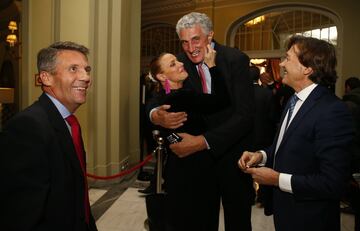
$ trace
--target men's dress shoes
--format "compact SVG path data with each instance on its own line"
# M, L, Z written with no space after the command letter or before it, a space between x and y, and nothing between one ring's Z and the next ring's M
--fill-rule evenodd
M140 193L147 194L151 194L155 192L155 190L154 186L150 185L149 186L143 189L139 189L138 192Z

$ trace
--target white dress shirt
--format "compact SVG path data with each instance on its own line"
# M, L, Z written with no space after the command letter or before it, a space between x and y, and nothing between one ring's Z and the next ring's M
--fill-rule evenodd
M299 92L294 94L300 99L296 102L288 127L290 124L304 102L317 85L317 84L313 83ZM292 175L293 174L280 173L279 178L279 188L283 191L287 192L292 193L291 179ZM276 164L275 161L276 154L279 147L283 138L285 131L286 122L288 115L288 111L282 122L280 130L278 139L276 145L274 160L274 165ZM266 164L267 157L266 153L263 151L261 151L263 158L261 164L263 166L265 162Z
M69 124L68 123L65 118L66 118L71 115L71 114L67 108L59 101L57 99L46 93L45 93L50 99L54 104L57 109L60 113L66 124L71 134L71 128Z

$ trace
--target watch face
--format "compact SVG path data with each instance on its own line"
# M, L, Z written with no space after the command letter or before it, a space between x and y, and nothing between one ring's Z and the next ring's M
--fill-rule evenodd
M171 133L170 135L166 137L169 143L171 143L171 144L180 142L182 139L182 138L175 133Z

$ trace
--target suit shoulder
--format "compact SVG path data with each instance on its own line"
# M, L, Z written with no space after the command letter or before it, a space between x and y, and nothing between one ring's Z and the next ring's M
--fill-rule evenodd
M342 113L347 116L350 116L350 114L346 105L341 99L327 89L325 89L323 93L319 99L317 108L322 111L323 114L330 113L334 113L334 111Z
M30 116L34 114L40 114L44 113L44 111L42 107L41 106L37 100L36 102L35 102L21 111L17 113L16 114L14 117L21 116L29 115Z
M185 52L182 52L176 55L176 56L179 61L184 62L186 60L186 56Z
M240 50L236 48L230 47L229 46L219 45L217 50L218 52L226 54L230 56L241 57L249 59L248 55L243 52Z
M28 107L14 115L6 124L5 127L11 127L17 124L20 124L25 126L26 127L35 127L42 124L46 123L47 119L47 117L46 113L42 107L40 105L38 101Z

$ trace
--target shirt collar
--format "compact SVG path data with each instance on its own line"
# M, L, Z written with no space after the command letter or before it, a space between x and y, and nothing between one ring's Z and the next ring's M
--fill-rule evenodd
M67 118L71 114L67 108L55 98L50 95L47 93L45 93L54 104L55 105L57 109L60 113L63 119Z
M294 94L302 101L305 101L306 99L318 84L312 83L314 84L312 84L300 91L300 92Z

